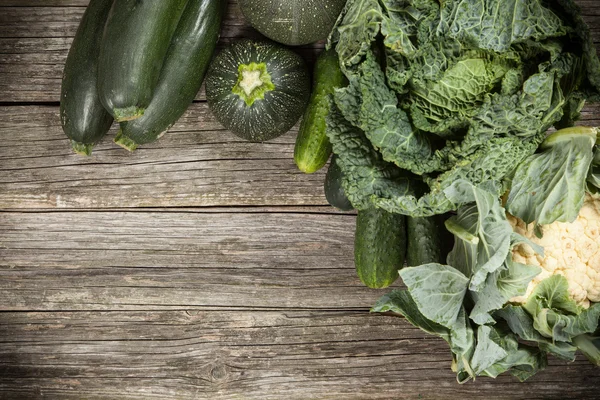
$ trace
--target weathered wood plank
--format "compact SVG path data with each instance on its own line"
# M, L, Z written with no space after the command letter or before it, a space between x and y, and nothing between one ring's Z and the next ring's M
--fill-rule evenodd
M401 319L358 312L289 311L283 312L241 312L189 311L181 310L169 312L122 312L4 313L0 315L0 368L3 372L0 381L0 397L7 399L39 398L136 399L158 398L163 399L318 399L461 398L465 396L471 399L588 399L597 398L600 370L580 358L571 364L553 360L546 370L523 385L508 375L494 380L482 378L465 385L457 385L449 368L450 358L446 343L414 328Z
M0 212L0 302L3 310L123 310L222 307L249 308L307 308L330 309L370 307L383 292L365 288L355 275L353 260L353 239L355 219L354 215L336 214L236 212L205 212Z
M61 2L56 0L34 1L2 0L0 12L0 102L58 102L64 61L81 17L84 11L83 5L86 1L70 0L60 7ZM257 38L261 36L246 24L236 1L230 1L227 17L223 23L222 36L219 48L237 38L247 37ZM600 44L600 7L595 0L579 0L582 9L596 42ZM303 46L295 48L311 64L323 43L318 43L313 45ZM198 100L205 99L203 88L197 96Z
M84 158L72 153L60 126L57 107L38 106L0 107L0 208L89 208L222 206L239 205L327 205L322 189L324 171L309 176L297 170L293 160L293 149L297 128L275 140L260 144L246 142L220 127L205 103L195 103L162 140L129 153L112 143L114 131L96 148L92 157Z

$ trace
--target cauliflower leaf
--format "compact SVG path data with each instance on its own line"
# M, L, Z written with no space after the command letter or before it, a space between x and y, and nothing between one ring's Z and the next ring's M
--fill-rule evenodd
M519 165L512 180L512 184L506 206L508 211L528 224L534 222L540 225L547 225L556 221L563 222L573 222L577 217L584 201L586 189L586 180L593 156L593 146L596 140L596 132L594 128L579 127L565 129L551 135L544 143L549 143L546 150L540 153L532 155Z

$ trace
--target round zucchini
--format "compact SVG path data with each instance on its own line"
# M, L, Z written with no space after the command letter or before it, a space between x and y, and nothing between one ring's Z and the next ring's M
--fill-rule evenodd
M102 41L99 68L99 91L102 104L113 116L117 122L132 120L140 117L150 103L171 40L188 0L119 0L114 2L106 24Z
M393 214L378 208L373 208L358 211L355 238L355 265L358 276L365 285L371 288L383 288L392 284L399 276L398 272L404 265L407 246L406 239L406 233L405 216L398 214Z
M325 179L324 190L327 201L332 206L343 211L349 211L353 209L352 205L345 194L344 190L342 186L343 174L337 163L337 156L333 154Z
M273 40L288 45L302 45L318 41L327 38L335 23L344 5L347 0L239 0L242 12L251 25L264 35Z
M102 34L113 0L91 0L84 14L70 49L65 65L61 88L60 118L63 130L71 142L72 147L75 152L82 155L91 155L93 146L107 133L111 126L113 119L101 104L97 89L98 79L98 64Z
M335 89L343 86L346 80L340 68L337 54L333 48L321 53L317 60L314 73L312 94L308 106L301 123L294 150L294 160L299 169L306 173L314 173L323 167L327 162L331 153L331 145L326 134L326 118L329 112L329 97Z
M221 23L225 8L225 3L220 0L190 0L174 35L168 52L166 56L161 74L152 99L143 116L134 120L121 123L119 132L115 138L115 142L126 149L132 151L140 145L150 143L156 140L170 128L181 116L193 100L200 88L218 40Z
M306 108L310 94L310 78L304 61L298 54L273 43L248 40L241 40L223 49L212 62L206 77L206 93L209 106L220 123L235 134L249 141L259 142L273 139L288 131L298 120Z

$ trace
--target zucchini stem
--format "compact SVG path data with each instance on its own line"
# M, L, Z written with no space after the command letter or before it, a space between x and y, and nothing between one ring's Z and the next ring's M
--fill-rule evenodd
M94 146L94 144L86 144L72 140L71 141L71 145L74 152L82 156L91 156L92 154L92 150Z
M129 151L132 152L138 147L138 145L135 141L124 135L122 129L120 129L115 137L114 141L116 144Z
M264 99L265 94L275 89L275 86L272 82L271 77L267 70L265 63L253 63L239 65L238 70L238 79L236 85L232 88L232 92L240 97L248 107L252 106L255 101Z

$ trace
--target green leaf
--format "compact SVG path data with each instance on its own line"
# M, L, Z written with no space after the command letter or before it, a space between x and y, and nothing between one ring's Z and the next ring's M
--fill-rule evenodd
M334 152L338 155L337 162L344 175L342 185L346 195L354 207L359 210L367 209L372 207L372 198L380 196L391 196L401 198L407 197L412 191L405 173L395 166L382 160L381 155L375 151L362 131L349 123L341 114L337 107L331 102L331 109L326 119L327 123L327 134L331 141Z
M531 315L535 316L540 311L544 309L552 309L572 315L577 315L582 310L570 296L568 290L568 282L564 276L557 274L543 280L538 284L533 292L529 297L524 307Z
M474 352L476 343L474 331L467 317L464 307L461 307L456 319L452 323L450 330L450 347L453 354L454 365L454 369L457 374L457 379L459 383L463 383L476 376L471 365L471 359Z
M502 309L495 312L494 315L495 319L503 319L508 325L511 331L515 333L521 340L532 342L537 342L540 349L546 352L551 353L560 358L570 361L574 361L577 348L568 342L554 342L550 339L543 336L535 330L533 319L523 307L508 304Z
M455 322L461 309L468 283L468 279L460 272L452 267L435 263L431 263L416 267L408 267L400 270L400 275L417 305L420 312L428 319L450 329Z
M600 303L595 303L590 308L583 310L570 296L568 290L568 282L563 275L553 275L539 283L524 305L525 310L533 317L533 326L541 335L556 341L570 342L575 337L582 334L595 332L600 316Z
M484 371L501 360L505 358L508 354L505 350L494 341L490 336L493 330L491 326L481 325L477 330L477 344L471 362L474 371L477 375L481 375Z
M600 336L584 334L585 335L580 335L574 338L574 343L581 352L587 357L589 361L595 365L600 367Z
M546 333L550 333L553 340L558 341L570 342L575 337L582 334L594 332L598 325L598 320L600 317L600 303L595 303L590 308L583 310L579 315L569 315L549 309L543 309L535 316L534 325L542 334Z
M416 304L407 290L395 290L380 298L372 308L370 312L394 312L402 315L412 324L428 333L436 335L441 337L449 343L450 337L450 333L448 328L429 320L420 312Z
M512 374L522 381L527 379L546 367L547 361L545 354L538 349L533 347L520 344L511 332L494 327L484 326L478 327L478 342L473 359L472 363L478 375L484 375L494 378L503 373L510 370Z
M595 139L583 134L575 133L571 134L572 127L569 132L568 140L563 140L541 153L532 155L519 165L513 178L511 190L507 202L507 210L513 215L528 223L535 222L541 225L551 224L556 221L565 222L572 222L576 219L583 204L585 193L585 184L592 159L592 149ZM564 131L559 131L553 135L559 135Z
M452 134L451 130L465 125L468 119L477 114L486 94L499 82L508 69L507 66L480 58L461 60L445 71L439 80L428 81L422 85L414 85L409 101L412 119L416 128L441 135Z
M501 309L508 300L516 296L524 295L531 280L541 272L540 267L526 265L514 262L511 256L507 257L504 267L490 274L489 274L483 287L475 298L475 304L470 314L470 318L475 322L479 324L493 323L495 322L490 313L496 310Z
M428 140L422 133L412 127L405 112L397 107L398 101L396 94L386 86L385 77L372 52L368 50L365 61L359 65L356 76L351 75L348 87L335 92L336 103L345 118L363 131L375 149L379 150L384 160L415 172L424 172L419 170L420 162L431 157L432 150Z
M530 39L539 41L552 37L565 35L566 30L560 18L550 10L542 6L539 0L480 0L476 1L466 1L450 2L453 6L451 13L452 17L448 23L450 27L450 35L480 48L501 52L506 51L514 44Z
M349 0L346 5L336 25L333 30L330 42L337 42L336 46L336 50L339 55L342 68L351 66L359 63L370 47L380 30L381 22L383 18L382 11L378 0Z
M513 230L506 218L505 212L496 196L486 190L475 187L466 181L458 181L444 192L453 203L473 203L459 209L457 215L451 218L451 223L448 227L452 233L457 232L452 226L459 226L471 235L478 238L477 243L465 242L459 238L465 233L458 231L455 246L448 257L448 263L470 278L469 290L477 292L481 290L489 274L494 272L503 266L511 248L511 237Z

